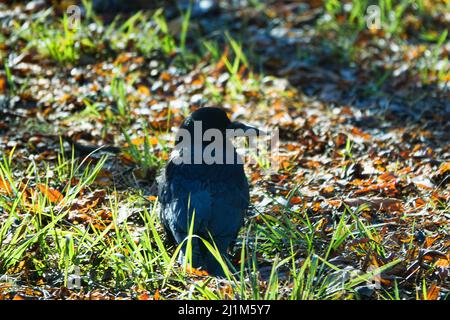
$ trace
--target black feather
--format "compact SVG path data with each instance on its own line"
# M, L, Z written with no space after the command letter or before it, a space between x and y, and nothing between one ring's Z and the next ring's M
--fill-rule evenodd
M182 156L182 152L171 158L158 180L159 190L159 199L161 206L159 216L170 241L177 245L187 237L194 210L195 216L193 229L195 234L209 241L214 241L222 254L226 256L228 247L233 244L244 221L244 217L249 204L249 187L242 163L224 164L176 164L175 158ZM214 128L224 132L231 124L225 112L217 108L201 108L186 119L181 127L190 131L192 127L192 120L202 121L204 130ZM221 269L215 258L208 251L200 240L196 239L192 241L194 267L206 269L210 274L221 274ZM224 149L224 152L232 152L236 160L238 156L234 147Z

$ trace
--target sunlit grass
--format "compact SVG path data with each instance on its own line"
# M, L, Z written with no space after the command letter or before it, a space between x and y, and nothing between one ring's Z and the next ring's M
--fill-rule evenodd
M81 294L99 289L112 294L127 293L136 298L139 292L147 291L163 299L358 299L357 286L370 286L374 278L395 266L399 260L389 260L389 244L382 236L383 224L369 224L362 217L366 207L337 209L325 226L325 218L317 219L311 208L290 206L293 196L303 197L298 188L290 189L283 205L269 195L276 205L267 208L256 217L247 220L230 258L221 256L212 240L199 238L191 229L184 243L174 248L168 245L157 217L157 200L145 189L119 190L120 185L96 185L97 177L107 165L107 157L75 159L75 150L65 150L62 142L55 162L15 161L14 150L1 156L0 169L0 271L26 287L69 287L74 275L81 276L81 287L70 288L75 294ZM199 77L201 91L210 104L227 105L242 101L247 92L261 92L263 73L253 73L247 41L229 33L223 33L223 42L199 37L192 33L191 8L181 14L181 29L175 35L161 9L149 13L139 12L127 18L119 17L109 25L104 24L89 7L79 30L70 30L67 17L45 20L51 13L46 13L28 25L13 24L13 33L27 42L26 50L36 48L41 55L57 62L59 67L78 65L85 54L104 54L108 63L124 51L143 56L145 63L160 56L161 69L175 66L189 73L201 61L206 67ZM167 117L167 129L163 132L152 127L150 118L136 124L130 99L134 94L134 75L122 72L123 66L118 64L112 75L105 72L107 86L98 95L83 100L83 110L66 119L73 124L74 120L102 121L102 133L115 130L122 151L118 158L141 170L143 180L151 181L148 177L162 167L169 156L169 147L165 135L170 134L171 110ZM338 33L335 49L343 59L355 59L360 49L356 44L361 33L370 33L366 26L365 10L370 1L349 1L352 5L346 9L341 1L326 1L325 12L330 18L319 29L326 33L331 29ZM429 57L422 57L419 68L423 79L447 79L448 59L439 59L449 35L445 32L427 35L426 40L432 43ZM403 32L402 20L413 2L379 0L385 37L398 40ZM193 240L202 242L217 259L223 270L223 278L212 277L189 266ZM364 259L374 268L346 268L335 264L332 260L353 243L350 253L354 259ZM375 296L380 299L400 299L403 295L395 278L391 285L375 290ZM413 292L419 300L429 298L429 287L424 274L420 276ZM349 138L340 153L343 164L356 159L353 142ZM367 91L375 95L392 74L391 70L384 70ZM5 60L5 75L11 93L19 92L9 62ZM94 191L102 191L101 204L83 207L83 202ZM53 123L27 120L42 132L48 132ZM79 210L73 203L78 203L85 212L82 221L73 221L70 215ZM260 169L271 169L263 155L253 155ZM426 6L418 1L419 14L426 14ZM252 5L262 11L265 4L252 0ZM184 261L180 258L184 244L187 248ZM441 203L439 208L448 213L448 205ZM377 262L376 256L390 261L385 263ZM404 245L408 250L413 247L412 240ZM191 38L200 48L193 49ZM97 32L89 34L88 25ZM107 218L97 219L98 214L104 214ZM218 82L218 74L227 80ZM149 108L153 102L145 101L145 106ZM153 94L150 90L146 96L150 100ZM300 60L309 54L301 52ZM432 266L428 274L436 269Z
M187 245L183 264L178 263L184 242L174 249L166 245L158 220L156 201L145 200L139 193L125 197L118 195L114 189L108 190L104 209L111 213L111 222L100 229L97 223L74 224L67 221L73 201L79 198L81 193L95 183L95 179L105 162L105 158L92 167L85 163L84 167L73 158L67 159L63 149L55 169L60 182L78 180L75 185L66 184L61 190L62 199L55 199L50 191L55 182L50 179L41 180L38 174L35 181L22 185L14 182L14 165L11 152L9 157L4 157L0 165L0 179L3 184L9 183L12 187L0 195L0 201L7 218L2 221L0 232L0 272L18 280L22 277L20 271L24 268L35 271L28 281L52 281L54 285L72 286L73 275L79 271L81 288L72 288L73 292L94 290L99 284L111 290L127 292L132 289L166 292L168 298L211 299L337 299L354 297L353 288L372 279L375 275L392 266L393 262L365 273L355 273L347 277L342 276L345 271L328 262L331 253L338 250L348 237L358 238L362 236L372 238L377 226L366 226L352 213L342 215L328 240L317 238L317 226L311 223L306 211L293 212L287 207L277 215L262 214L259 221L249 220L239 238L240 248L235 253L239 260L238 264L233 264L220 254L214 243L196 236L191 228L186 240ZM223 270L223 278L199 275L188 266L192 248L191 241L197 237L220 262ZM139 216L124 215L124 208L129 209L141 207ZM44 186L32 198L28 195L35 184ZM261 268L270 262L271 266L269 275L259 274ZM31 163L28 169L30 173L40 171ZM131 218L138 218L140 223L130 223ZM44 279L49 272L55 276L51 279ZM297 216L294 223L291 215Z

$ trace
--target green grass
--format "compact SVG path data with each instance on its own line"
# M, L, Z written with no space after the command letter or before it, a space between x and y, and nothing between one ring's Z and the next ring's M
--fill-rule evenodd
M60 22L61 27L53 28L48 28L48 25L44 24L33 24L31 32L36 40L32 41L38 49L41 54L49 57L61 64L76 63L80 58L83 51L93 50L95 46L92 40L86 36L80 36L81 34L78 29L71 29L69 26L69 19L65 14Z
M363 39L369 43L376 43L382 39L400 46L407 47L412 51L421 50L418 43L426 42L429 52L420 55L415 62L409 62L408 72L417 76L424 85L436 84L445 91L448 81L448 58L445 53L445 46L448 34L446 30L440 31L438 27L430 27L424 24L434 12L448 12L450 8L450 3L427 3L421 0L386 0L370 1L366 0L360 1L353 0L345 1L327 0L324 4L324 14L318 21L316 25L324 37L323 45L332 49L339 62L344 64L359 63L364 60L363 56L367 54L366 45L361 46L357 43ZM388 66L384 69L373 68L373 85L363 88L367 95L379 94L381 88L394 78L394 71ZM379 28L370 29L367 23L369 15L368 9L369 5L375 5L379 11ZM414 31L410 31L407 27L418 28ZM417 22L407 22L413 20Z
M123 135L127 144L123 151L130 156L138 166L140 168L145 172L150 169L160 168L163 164L164 158L168 158L169 149L165 142L162 139L158 139L158 135L150 135L147 129L144 126L143 131L143 137L141 138L132 139L129 134L125 131L123 131ZM156 148L160 147L162 151L162 154L158 154Z
M16 91L16 86L14 82L13 76L11 72L8 59L5 59L4 62L4 68L8 86L9 89L12 94Z
M148 186L131 189L115 182L106 185L98 178L115 174L115 165L125 158L128 166L142 170L141 180L152 182L148 177L163 166L169 155L169 140L165 137L186 110L165 110L162 129L153 121L154 113L140 117L136 114L135 85L150 87L161 78L159 73L151 77L141 71L152 60L158 60L160 71L175 66L183 73L198 71L199 90L211 104L227 105L230 109L244 102L248 93L259 93L265 100L244 106L270 109L274 100L289 93L276 91L266 100L262 79L266 75L253 73L251 46L246 39L224 32L221 39L201 37L194 32L190 8L182 14L180 31L174 32L161 9L151 12L139 12L129 17L118 17L108 26L88 6L86 16L77 30L70 30L67 17L55 17L49 10L31 18L27 26L13 22L12 36L25 41L24 50L36 49L42 56L56 62L57 70L67 71L82 62L84 55L94 56L107 66L114 63L119 54L128 53L145 61L135 69L121 62L103 74L105 88L78 101L77 110L64 120L73 127L84 121L101 123L101 140L114 135L114 144L122 146L122 152L113 159L92 155L77 160L74 150L65 150L62 141L55 160L40 161L2 150L0 167L0 271L24 287L57 288L68 286L72 275L79 269L82 287L71 289L77 295L98 290L111 295L124 294L137 299L142 292L157 293L164 299L360 299L356 287L368 284L377 276L396 266L399 260L390 258L392 243L382 237L386 224L368 222L364 217L367 207L334 209L330 214L316 214L310 206L295 206L290 204L294 197L305 199L300 187L288 185L283 201L268 195L272 202L256 217L247 220L231 253L231 262L220 256L214 243L190 233L185 242L187 249L185 263L179 263L182 245L169 247L157 216L157 199L148 196ZM327 0L324 9L330 19L316 28L321 32L332 35L337 42L330 45L342 62L357 61L363 49L357 46L358 38L369 32L365 23L366 6L373 1L346 1L353 4L346 12L342 1ZM413 1L374 1L381 7L384 36L406 46L401 37L405 30L402 21L413 5ZM444 68L436 68L449 34L445 32L424 34L431 56L419 58L423 79L433 77L445 79L449 59L444 59ZM202 241L220 263L225 276L220 280L189 268L193 241ZM402 284L395 280L375 292L376 299L403 299ZM358 145L349 138L339 153L338 162L359 161ZM418 298L428 298L430 286L427 277L437 269L433 265L427 272L419 276L413 294ZM49 132L61 122L26 119L25 124L28 131ZM21 93L20 78L6 60L4 64L8 87L12 93ZM393 73L388 67L377 74L373 87L367 87L367 93L374 94L380 90ZM162 100L150 90L142 104L148 109ZM367 265L352 263L340 266L333 259L344 254L353 262L368 261ZM270 169L263 155L250 155L257 159L257 169ZM179 79L171 75L164 85L179 86ZM251 5L263 13L266 4L253 0ZM425 3L418 1L418 14L427 15ZM299 50L301 60L310 58L312 53ZM414 250L413 239L403 245L405 250ZM448 205L441 202L436 210L449 211ZM293 165L282 174L296 174ZM295 106L299 95L287 102ZM218 76L224 76L227 80L219 84ZM95 27L95 32L88 31L89 24ZM52 111L44 106L38 112ZM169 101L179 96L166 96ZM414 224L409 232L415 234ZM51 104L56 109L62 106Z
M367 28L367 21L368 13L367 8L371 5L376 5L379 9L381 23L380 27L390 35L397 35L402 33L402 20L407 9L412 9L415 3L419 1L419 8L423 8L422 1L404 0L381 0L377 1L359 0L353 0L345 2L334 0L327 0L325 3L325 9L331 20L329 20L329 25L336 30L344 30L348 28L354 32L360 32ZM344 24L338 20L339 16L345 16Z
M81 194L88 195L91 190L95 190L95 180L105 163L105 157L92 166L86 161L79 162L73 158L67 159L62 149L55 168L39 168L31 162L27 169L29 174L54 170L56 174L53 179L37 177L23 185L15 182L13 152L0 163L0 181L9 182L12 192L0 195L0 204L8 218L2 222L0 230L0 272L20 281L35 282L43 281L66 286L69 278L79 267L83 292L95 289L99 284L112 292L127 292L133 289L164 292L165 298L214 299L335 299L352 297L354 288L394 265L395 261L367 273L355 273L346 278L342 276L343 270L328 262L333 252L337 251L349 237L353 238L366 237L373 239L377 226L366 226L359 219L356 213L343 213L332 234L325 239L318 237L316 225L312 223L307 211L291 211L287 206L276 216L263 214L258 222L250 220L242 231L239 240L240 248L234 254L241 261L236 265L232 265L223 260L214 244L200 238L222 266L226 278L220 281L214 277L204 276L193 282L190 269L186 263L181 265L177 262L182 244L176 248L171 248L166 245L156 214L156 201L148 202L136 191L124 196L117 193L113 188L108 190L102 208L110 213L110 222L98 227L99 221L81 224L75 224L68 219L75 202L79 201ZM30 189L37 184L61 190L63 198L57 201L48 194L36 191L33 196L28 195ZM263 261L271 261L270 272L265 279L258 276L258 270L268 264ZM191 255L192 241L195 237L191 228L187 240L187 262ZM123 211L140 208L138 216L123 216ZM22 269L34 270L31 277L23 278ZM47 274L53 274L55 278L45 279ZM76 179L76 184L63 183ZM92 214L101 208L92 208ZM140 221L131 223L130 219Z

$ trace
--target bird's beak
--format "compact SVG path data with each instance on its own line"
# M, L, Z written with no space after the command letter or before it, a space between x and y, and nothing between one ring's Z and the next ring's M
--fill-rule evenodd
M241 136L249 136L247 137L265 135L265 132L262 131L255 127L250 126L245 124L241 122L235 121L237 122L232 122L230 126L227 128L230 129L235 130L235 135L236 137Z

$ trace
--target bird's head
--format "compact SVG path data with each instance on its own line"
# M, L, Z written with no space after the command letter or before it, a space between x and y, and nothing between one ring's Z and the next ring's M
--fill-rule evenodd
M184 120L177 133L175 141L175 151L173 158L182 158L185 164L189 161L188 159L194 158L194 163L202 163L203 160L206 163L223 163L225 158L232 163L235 156L239 158L233 145L230 138L242 136L254 137L265 133L256 128L237 121L233 122L229 119L225 111L219 108L213 107L204 107L195 111Z
M185 119L180 128L189 131L192 135L196 134L195 128L195 124L201 124L201 134L203 135L207 130L212 129L220 130L219 131L224 134L229 130L235 137L242 136L255 136L263 134L263 132L256 128L237 121L231 121L224 110L216 107L203 107L195 111Z

